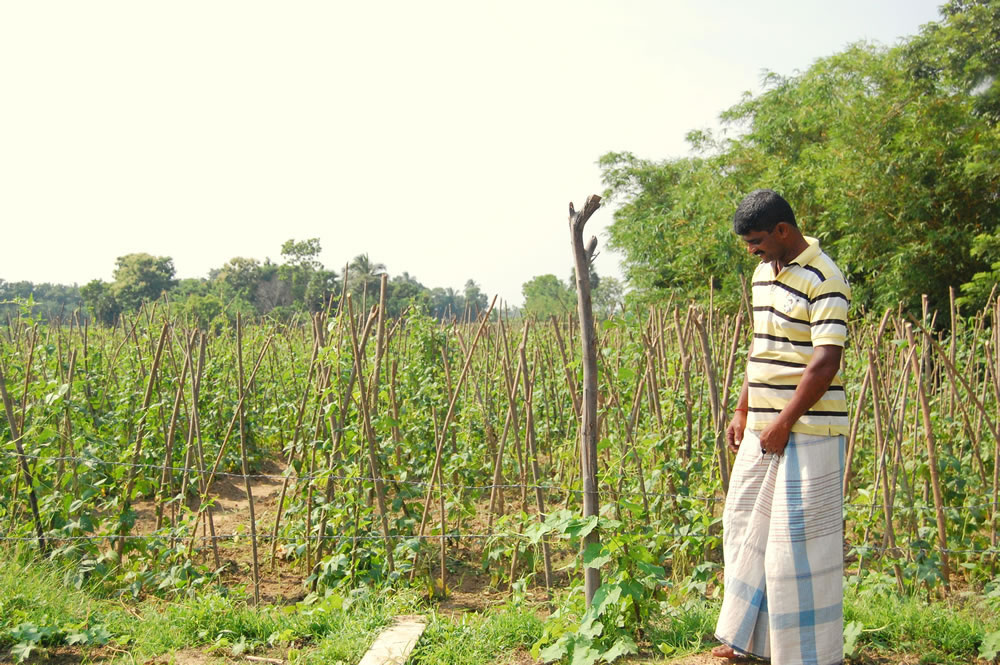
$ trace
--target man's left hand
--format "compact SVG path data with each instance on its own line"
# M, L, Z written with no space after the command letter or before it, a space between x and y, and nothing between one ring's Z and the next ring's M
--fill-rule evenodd
M787 445L790 434L790 427L780 422L773 422L764 429L759 437L762 453L770 453L782 455Z

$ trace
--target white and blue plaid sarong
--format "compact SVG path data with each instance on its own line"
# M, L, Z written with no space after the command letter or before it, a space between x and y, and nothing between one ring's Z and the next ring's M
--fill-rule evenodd
M717 639L739 651L772 661L775 665L835 665L843 661L843 544L842 487L844 436L822 436L792 433L783 455L762 455L757 434L747 429L734 465L723 517L725 573L723 603L716 630Z

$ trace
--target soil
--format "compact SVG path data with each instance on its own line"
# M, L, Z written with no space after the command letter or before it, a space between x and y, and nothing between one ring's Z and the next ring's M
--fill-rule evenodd
M245 538L218 541L222 584L245 588L253 594L253 555L250 543L250 504L242 477L223 475L216 478L210 490L215 502L211 510L216 535L245 534ZM289 562L281 555L279 546L277 555L272 563L270 543L266 540L258 542L258 565L260 573L261 603L286 604L298 602L305 597L303 562ZM265 464L251 480L257 536L268 535L273 526L283 483L283 465L270 461ZM133 532L137 534L152 533L156 527L155 503L149 500L135 503L136 520ZM196 499L189 503L190 508L197 509L198 503ZM205 552L212 552L207 546Z

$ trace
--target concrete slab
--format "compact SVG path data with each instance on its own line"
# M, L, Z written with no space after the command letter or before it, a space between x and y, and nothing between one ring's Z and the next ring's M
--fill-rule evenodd
M426 627L426 622L423 616L396 616L393 624L381 632L361 660L359 665L403 665Z

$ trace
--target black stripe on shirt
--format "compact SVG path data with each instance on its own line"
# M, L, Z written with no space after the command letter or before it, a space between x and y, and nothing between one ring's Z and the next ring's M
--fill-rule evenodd
M779 280L773 280L769 281L756 281L752 283L752 286L777 286L807 301L811 300L807 294L794 288Z
M803 368L807 366L806 363L800 363L789 361L752 357L748 360L751 362L756 362L766 364L770 364L788 367Z
M834 324L844 326L846 329L846 321L837 319L824 319L810 322L810 326L814 326L826 324Z
M753 338L766 339L773 341L787 343L794 345L811 347L813 346L811 341L796 341L786 337L771 335L763 333L755 333Z
M845 411L831 411L809 410L803 415L806 416L841 417L847 417L848 413ZM756 413L781 413L781 409L769 407L748 407L748 411Z
M790 390L794 391L797 387L797 385L778 384L770 384L763 382L748 382L749 387L765 389L780 390ZM841 385L832 385L828 387L827 392L838 391L843 392L845 388Z
M802 268L815 274L820 278L821 282L827 279L825 275L818 269L813 266L809 265L803 265Z
M811 299L809 303L814 303L820 300L830 298L841 298L849 304L849 300L847 296L843 293L839 292L830 292L832 293L822 294Z
M806 320L798 319L791 317L770 306L757 306L753 307L754 311L770 312L777 316L790 322L805 325L810 325L810 322Z

